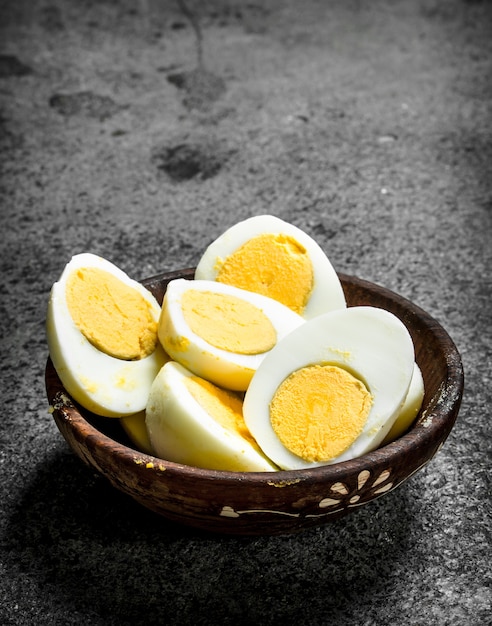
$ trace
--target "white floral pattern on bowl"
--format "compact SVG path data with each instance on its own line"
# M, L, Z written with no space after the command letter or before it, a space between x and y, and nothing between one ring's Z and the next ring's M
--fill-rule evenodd
M245 514L260 514L264 513L281 515L293 517L317 517L338 514L346 509L363 505L394 489L405 481L427 464L430 459L429 458L410 474L399 481L396 476L391 480L393 472L390 468L382 470L373 479L371 470L363 469L357 476L356 485L351 485L347 482L338 481L332 484L329 490L329 495L318 502L318 507L323 511L319 513L305 513L265 509L258 509L236 510L230 505L224 505L219 513L222 517L237 518Z

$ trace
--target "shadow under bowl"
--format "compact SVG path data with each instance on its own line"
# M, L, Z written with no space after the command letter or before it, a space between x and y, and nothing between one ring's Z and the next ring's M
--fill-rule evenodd
M393 442L357 459L311 469L271 472L231 472L202 469L170 462L135 450L117 420L94 415L77 405L66 392L49 358L45 374L47 395L58 428L76 455L117 488L147 508L173 521L211 532L241 535L271 535L293 533L337 519L392 491L428 463L444 443L456 420L463 392L464 378L460 356L452 340L439 323L419 307L387 289L356 277L339 274L348 306L367 305L386 309L401 319L408 329L414 342L416 359L424 378L425 394L421 411L409 431ZM178 278L193 279L194 268L165 273L142 281L161 304L168 281Z

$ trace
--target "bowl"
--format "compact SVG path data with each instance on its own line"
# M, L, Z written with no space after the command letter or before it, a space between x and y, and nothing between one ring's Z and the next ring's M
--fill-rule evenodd
M419 307L392 291L353 276L339 274L348 305L371 305L391 311L403 321L413 338L417 362L423 374L425 394L421 411L408 431L398 439L357 459L311 469L270 472L243 473L201 469L171 462L141 452L133 448L117 419L97 416L78 406L64 389L48 357L45 375L47 395L57 427L77 456L117 488L145 507L175 522L215 533L239 535L274 535L292 533L330 522L355 511L379 497L386 496L428 463L439 450L450 433L459 411L464 383L462 363L453 341L439 323ZM194 268L160 274L142 281L161 303L169 280L177 278L193 279Z

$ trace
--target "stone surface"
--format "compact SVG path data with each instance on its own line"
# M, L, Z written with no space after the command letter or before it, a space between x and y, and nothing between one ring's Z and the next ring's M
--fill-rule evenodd
M492 6L485 0L282 2L116 0L112 1L6 0L0 6L1 315L2 417L0 423L1 570L0 617L3 624L277 624L281 619L315 624L431 626L491 623L491 486L490 357L492 161ZM235 221L264 212L274 213L311 233L325 250L338 270L381 283L416 302L440 321L454 339L463 357L467 387L457 425L437 458L401 488L341 521L297 536L239 539L203 535L154 517L108 486L73 457L48 413L43 378L46 355L44 319L49 289L72 254L84 251L100 253L136 278L195 264L207 243Z

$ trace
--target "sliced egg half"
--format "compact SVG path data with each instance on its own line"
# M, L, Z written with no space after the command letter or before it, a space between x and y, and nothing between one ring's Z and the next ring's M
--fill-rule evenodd
M130 440L135 446L137 450L144 452L151 455L156 454L151 444L146 427L146 417L145 410L131 415L120 417L121 426Z
M303 318L279 302L265 296L213 281L176 279L169 283L164 297L158 332L160 341L169 356L194 373L222 387L233 390L244 391L262 360L285 335L305 322Z
M196 268L195 278L213 280L265 295L277 300L297 313L308 319L328 311L346 307L345 296L339 279L330 261L317 242L301 229L272 215L262 215L249 218L232 226L207 247Z
M235 471L273 471L277 469L263 454L245 426L242 414L242 398L237 394L220 388L194 374L176 362L169 361L163 367L154 381L152 386L146 411L146 425L151 445L159 457L170 461L208 469Z
M425 388L422 373L417 363L414 363L414 368L409 389L402 408L399 413L389 432L385 437L382 443L386 444L396 439L404 434L410 427L415 420L421 408L424 396Z
M167 358L158 341L157 330L161 309L154 297L147 289L109 261L90 253L82 253L73 257L65 267L59 280L52 287L48 304L46 328L49 351L53 364L65 388L74 400L90 411L103 416L116 417L136 413L145 409L152 382Z
M403 405L409 389L414 369L414 351L412 339L403 323L390 312L369 306L359 306L327 313L308 321L279 342L258 368L245 395L243 411L246 424L265 454L282 469L302 469L348 460L377 448L391 427Z

